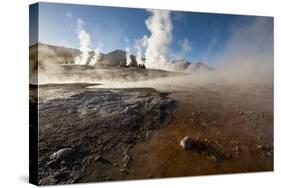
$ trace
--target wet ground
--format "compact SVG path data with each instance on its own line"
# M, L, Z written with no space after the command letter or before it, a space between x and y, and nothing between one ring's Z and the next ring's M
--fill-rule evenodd
M166 126L152 135L151 139L143 143L140 143L128 151L132 158L132 162L130 168L129 179L142 178L153 178L187 176L229 173L255 172L262 171L273 171L273 89L265 87L224 87L212 85L206 85L203 87L190 87L181 92L174 92L169 96L176 101L177 106L172 115L172 121ZM227 157L221 160L215 157L213 158L201 152L190 150L184 150L179 146L180 140L186 136L189 136L204 143L222 153Z
M97 88L99 85L85 84L65 84L60 85L42 85L39 90L40 98L39 157L40 184L58 184L81 182L89 182L172 177L215 174L267 171L273 171L273 88L266 86L257 86L245 87L216 85L212 84L194 85L183 87L139 88L115 89ZM186 136L191 137L196 145L194 149L184 150L180 145L180 141ZM70 154L54 160L49 157L63 148L70 148Z

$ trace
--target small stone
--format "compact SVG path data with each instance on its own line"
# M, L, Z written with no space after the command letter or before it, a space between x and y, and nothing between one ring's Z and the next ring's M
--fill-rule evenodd
M217 162L217 160L216 156L212 155L206 157L211 161L216 162Z
M102 160L102 156L101 155L97 155L94 160L97 161L101 161Z
M115 162L114 161L113 166L117 167L119 165Z
M125 169L124 168L120 168L120 172L125 172Z
M63 159L60 164L62 166L66 165L65 164L65 161Z
M260 150L264 147L261 145L256 145L256 148Z
M110 175L109 177L108 175L106 178L106 181L110 181L111 179Z
M193 142L194 142L192 138L189 136L184 137L181 141L180 144L180 145L183 149L187 150L192 148L193 146Z
M231 149L235 152L237 153L235 154L239 154L239 146L237 145L233 148Z
M208 124L204 122L205 123L202 123L203 126L208 127Z
M60 160L67 158L70 154L71 152L72 154L72 148L65 148L61 149L51 155L50 158L52 160L57 160L55 161Z
M271 152L267 152L267 156L272 156L272 153Z
M55 160L53 160L49 161L46 165L48 167L52 168L56 166L57 164Z

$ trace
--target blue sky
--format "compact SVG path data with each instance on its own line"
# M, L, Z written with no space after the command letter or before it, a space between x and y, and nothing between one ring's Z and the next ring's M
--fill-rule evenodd
M133 47L136 40L150 34L145 25L145 20L151 15L146 10L142 9L105 7L97 6L67 4L39 3L39 41L44 43L69 47L75 48L79 48L79 41L77 35L77 19L80 18L84 21L84 28L90 35L93 49L99 47L103 53L107 53L116 49L121 49L125 50L126 46L132 49L132 54L136 53ZM171 19L173 26L172 34L173 38L170 47L172 56L180 52L182 42L186 39L190 49L181 57L196 62L212 63L216 58L222 54L234 30L238 27L252 23L260 17L219 14L215 14L188 12L179 12L171 11ZM270 23L269 32L273 33L273 19L269 17L266 21ZM35 23L36 11L30 11L31 23ZM36 39L36 34L31 34L30 43L33 44L38 41Z

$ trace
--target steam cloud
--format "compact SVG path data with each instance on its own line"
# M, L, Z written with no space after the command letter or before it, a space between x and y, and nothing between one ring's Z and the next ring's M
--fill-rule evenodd
M246 23L242 21L235 23L231 28L231 34L229 39L225 46L224 51L216 58L211 66L216 70L200 73L190 75L189 80L193 83L211 83L232 85L232 84L241 86L244 85L248 86L251 85L273 85L273 63L274 65L273 56L273 22L272 18L261 17L257 17L254 21Z
M269 84L273 84L273 22L271 18L262 17L258 17L251 23L244 24L242 23L238 23L235 28L232 32L231 37L225 48L223 55L219 57L217 65L219 70L223 75L225 80L231 82L250 83Z
M143 65L145 63L142 57L143 57L143 49L146 48L147 44L147 36L144 36L144 37L135 41L135 45L134 47L136 50L136 60L138 64L139 65Z
M80 56L76 57L75 60L75 64L83 65L87 64L89 57L89 53L91 50L90 45L91 47L91 39L89 33L86 32L84 28L84 23L82 19L80 18L78 18L77 21L77 27L78 37L80 45L80 47L79 49L81 52Z
M252 22L244 22L234 24L231 28L230 38L226 44L223 52L218 58L213 61L217 63L211 65L216 70L184 76L179 84L183 84L187 81L190 83L212 83L235 84L273 84L273 18L258 17ZM144 36L140 39L135 41L136 59L138 64L146 64L146 68L162 69L171 70L172 68L169 57L170 53L170 44L172 40L172 31L173 27L170 17L170 12L162 10L148 10L151 14L145 22L147 28L150 32L149 36ZM54 62L65 62L63 58L58 56L54 50L40 45L38 61L40 62L38 66L35 59L32 66L36 71L38 67L46 72L46 76L40 73L39 80L47 82L51 80L50 73L53 77L58 76L61 70L57 70ZM77 19L77 28L81 54L75 58L75 64L85 65L88 61L90 65L94 65L100 60L101 56L100 49L96 49L92 59L89 62L91 47L91 38L84 28L84 23L81 19ZM182 51L187 52L194 49L191 48L188 40L185 39L180 43ZM126 48L126 65L130 65L132 61L130 48ZM35 83L37 78L33 78ZM145 57L145 63L142 58ZM77 80L81 80L80 76Z
M93 66L101 59L101 55L100 50L98 47L95 51L95 52L92 59L91 60L89 64L89 65L93 65Z
M172 40L172 30L173 28L170 16L170 11L162 10L147 10L151 15L145 22L147 28L151 34L150 36L144 36L141 41L136 41L137 57L138 64L144 64L140 56L142 47L145 51L145 61L146 67L151 68L156 68L169 69L169 54L170 50L169 46Z
M131 53L129 48L127 46L126 51L126 66L129 66L131 63L132 62L131 57Z

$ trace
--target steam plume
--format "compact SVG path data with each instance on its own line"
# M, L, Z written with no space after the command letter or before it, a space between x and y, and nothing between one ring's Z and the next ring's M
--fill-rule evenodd
M138 64L139 65L143 65L144 63L143 59L142 58L142 49L138 46L136 46L137 53L136 56L136 60Z
M137 53L140 54L140 48L144 48L145 50L145 57L146 61L145 62L147 67L150 68L156 68L169 69L169 56L170 48L169 46L172 40L172 30L173 28L170 16L170 12L165 10L147 10L151 15L145 22L147 28L150 32L151 34L149 37L145 36L142 39L141 45L137 45ZM140 63L141 61L139 55L137 55L139 60Z
M132 62L131 57L130 49L128 48L126 48L126 64L128 67L131 63Z
M90 62L89 61L89 65L95 66L94 65L101 59L101 55L100 50L98 47L94 52L94 54Z
M77 21L77 27L78 37L80 45L80 47L79 49L81 53L80 56L76 57L75 60L75 64L83 65L87 64L89 57L89 51L91 51L91 47L90 49L91 43L91 39L89 33L86 32L84 28L84 23L82 19L80 18L78 18Z

